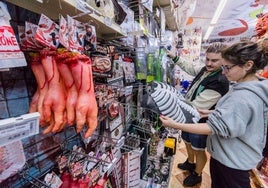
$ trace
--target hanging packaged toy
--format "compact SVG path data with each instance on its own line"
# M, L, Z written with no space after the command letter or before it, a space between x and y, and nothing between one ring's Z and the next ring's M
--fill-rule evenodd
M66 19L62 16L60 16L60 22L59 37L59 41L61 45L67 49L69 49L68 33L68 24Z
M116 57L114 56L113 60L113 64L112 77L107 79L108 83L114 84L120 86L118 87L123 87L123 80L124 76L123 69L123 61L121 57L120 55L120 57Z
M69 49L70 51L79 52L83 52L84 50L84 42L83 38L86 33L85 26L83 23L76 20L69 16L67 16L68 28L68 33Z
M134 82L136 81L135 70L134 62L133 62L132 58L128 57L124 57L123 60L123 64L124 76L125 84L129 84Z
M96 47L96 50L90 53L90 55L92 62L92 71L94 76L107 78L111 78L112 76L113 65L113 61L110 53L109 52L109 48L106 46L98 44Z
M58 25L49 18L43 14L42 13L39 21L38 26L34 38L44 46L52 49L56 49L58 47L59 43L59 25Z
M97 49L96 48L97 43L96 45L97 40L95 26L91 25L87 25L85 26L86 32L83 38L84 42L84 50L88 52L89 50L89 52L93 52Z
M28 46L28 42L26 38L25 30L25 26L18 26L19 43L19 44L22 51L30 51L32 50L27 47Z

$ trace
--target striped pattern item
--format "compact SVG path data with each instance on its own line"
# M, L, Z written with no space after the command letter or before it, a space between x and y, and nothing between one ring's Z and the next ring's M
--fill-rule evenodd
M147 94L144 95L142 103L142 106L153 110L158 113L171 118L175 120L176 122L181 123L196 123L198 122L200 118L199 114L196 109L190 104L185 101L184 97L177 89L173 87L168 84L161 82L153 81L148 84Z

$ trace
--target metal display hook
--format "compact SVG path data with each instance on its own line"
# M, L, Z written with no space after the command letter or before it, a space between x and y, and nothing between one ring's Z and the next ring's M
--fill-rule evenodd
M128 7L131 8L135 7L139 5L143 5L142 6L150 1L151 0L147 0L144 2L140 2L140 0L136 0L138 1L133 1L129 3L128 2Z
M23 169L19 174L21 177L32 185L36 187L37 188L43 187L46 188L51 188L51 186L50 186L44 182L35 177L31 175L30 176L29 169L30 167L28 163L26 162ZM44 174L48 173L46 172L42 173Z

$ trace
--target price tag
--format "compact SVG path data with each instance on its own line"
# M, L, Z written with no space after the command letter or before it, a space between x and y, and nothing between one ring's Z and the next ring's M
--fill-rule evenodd
M133 86L129 86L125 87L125 96L131 95L132 94Z
M33 113L26 114L16 118L7 118L9 119L0 120L0 146L3 146L22 139L39 133L39 122L40 114L37 112Z

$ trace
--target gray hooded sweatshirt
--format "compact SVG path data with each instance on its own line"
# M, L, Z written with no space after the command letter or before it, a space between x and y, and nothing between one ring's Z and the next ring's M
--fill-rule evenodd
M256 167L257 163L262 159L262 152L266 142L266 138L268 122L268 80L264 80L260 81L253 81L237 83L233 85L229 92L218 101L215 111L209 115L207 122L213 133L207 138L207 149L211 156L213 158L228 167L241 170L249 170Z

